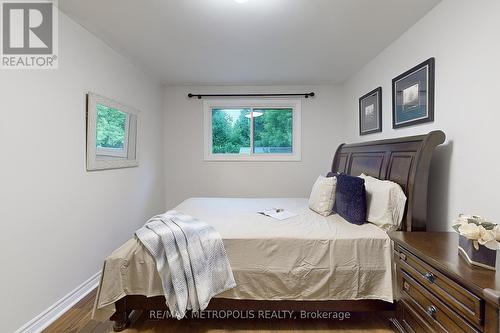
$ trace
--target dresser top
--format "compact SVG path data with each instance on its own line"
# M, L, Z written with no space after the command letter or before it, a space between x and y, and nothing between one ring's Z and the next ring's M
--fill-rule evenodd
M492 289L500 292L500 267L497 267L498 272L470 265L458 254L458 234L451 232L393 232L388 234L392 240L408 250L446 275L473 290L477 293L482 293L483 289Z

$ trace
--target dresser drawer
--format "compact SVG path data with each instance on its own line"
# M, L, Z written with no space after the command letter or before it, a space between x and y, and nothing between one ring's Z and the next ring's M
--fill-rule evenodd
M399 276L398 283L400 283L401 297L404 302L410 305L420 317L422 321L430 326L434 332L460 332L475 333L479 331L465 320L461 316L451 309L424 287L404 271L400 271Z
M484 316L484 307L483 300L465 289L461 286L410 253L398 245L397 250L399 258L399 267L426 288L430 290L453 309L466 318L477 327L482 327Z
M403 300L398 303L398 307L397 309L398 313L398 317L402 326L405 332L412 333L434 333L435 331L410 305Z

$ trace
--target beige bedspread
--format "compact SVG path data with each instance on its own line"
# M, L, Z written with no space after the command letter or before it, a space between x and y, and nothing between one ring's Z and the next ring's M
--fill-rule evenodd
M341 300L376 299L393 302L391 266L391 242L385 231L372 224L359 226L348 223L338 215L322 216L307 209L307 198L261 198L257 199L221 198L190 198L173 209L195 217L214 226L221 235L238 287L217 296L236 299L273 300ZM106 258L96 305L96 316L103 319L114 309L113 302L127 295L138 294L148 296L163 295L161 284L153 259L137 239L132 238ZM300 215L281 221L260 215L255 212L272 208L284 208Z

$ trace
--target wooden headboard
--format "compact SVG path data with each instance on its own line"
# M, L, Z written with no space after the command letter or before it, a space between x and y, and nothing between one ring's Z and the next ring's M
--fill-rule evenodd
M425 135L407 137L351 144L341 144L336 151L332 166L332 171L358 176L362 173L384 180L390 180L401 185L407 197L407 201L401 229L405 231L426 231L427 215L427 204L428 178L431 160L434 148L445 141L445 134L441 131L433 131Z

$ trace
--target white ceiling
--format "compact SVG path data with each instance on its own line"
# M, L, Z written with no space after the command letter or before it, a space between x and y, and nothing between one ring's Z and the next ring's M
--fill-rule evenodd
M59 6L62 11L124 55L146 72L156 77L166 84L179 85L202 84L319 84L340 83L351 76L435 6L441 0L253 0L240 4L231 0L59 0Z

